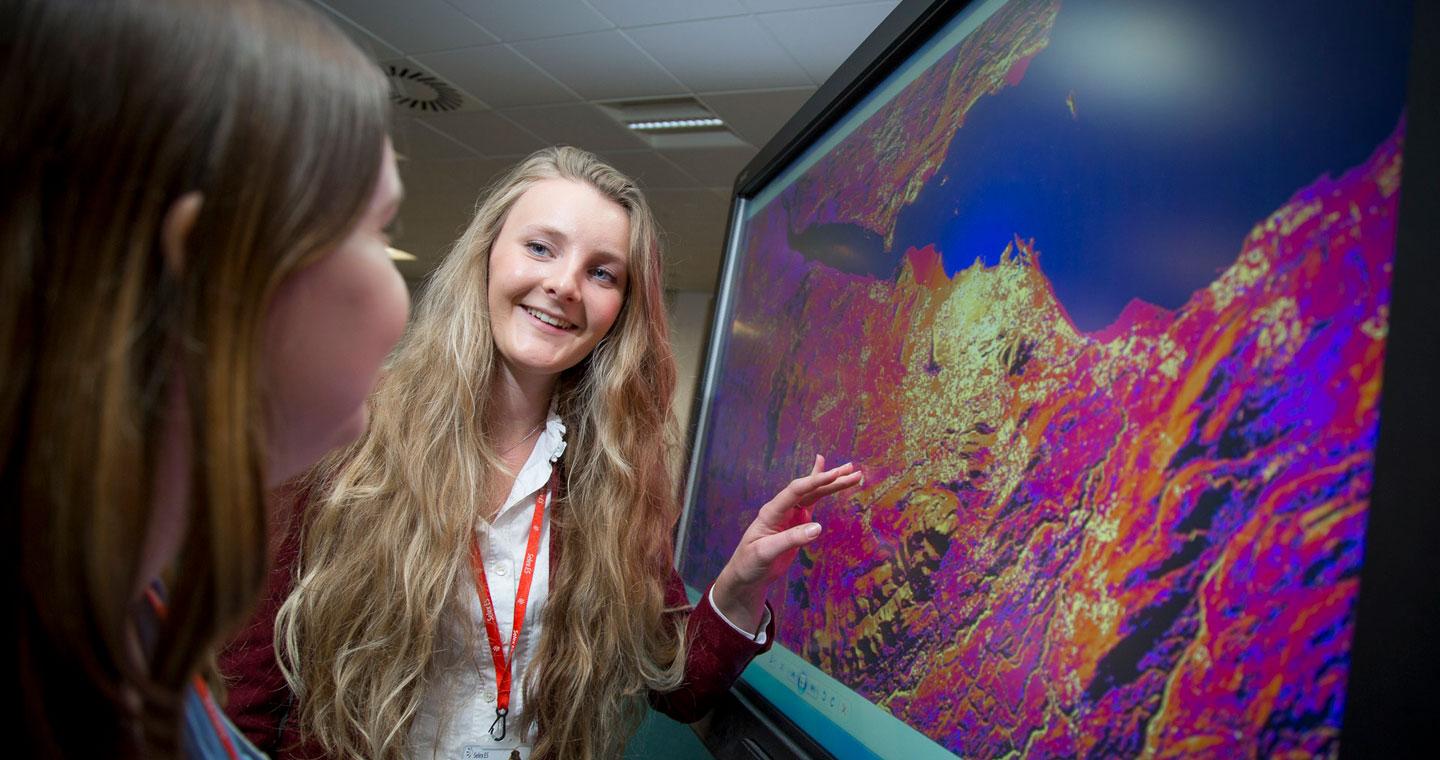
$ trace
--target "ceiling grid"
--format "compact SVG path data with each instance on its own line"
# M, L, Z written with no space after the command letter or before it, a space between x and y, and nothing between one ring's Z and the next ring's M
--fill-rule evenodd
M343 27L378 62L424 69L460 90L468 98L465 109L451 113L397 114L395 136L406 192L396 244L418 256L400 266L412 284L424 278L465 225L482 190L516 160L546 144L566 143L592 150L635 178L645 189L667 236L667 287L679 290L711 290L720 264L730 187L737 173L897 4L896 0L428 0L309 0ZM691 98L725 121L732 135L727 144L658 147L628 129L599 104L669 98Z

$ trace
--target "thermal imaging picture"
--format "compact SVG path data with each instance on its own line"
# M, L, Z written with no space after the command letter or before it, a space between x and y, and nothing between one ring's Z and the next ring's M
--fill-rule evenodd
M681 555L684 578L700 588L721 569L755 509L820 453L861 463L867 476L861 488L816 506L824 534L800 555L774 605L778 643L950 751L969 757L1167 757L1330 756L1337 754L1374 461L1405 130L1409 4L1281 3L1138 3L1011 0L936 48L745 212L723 338Z

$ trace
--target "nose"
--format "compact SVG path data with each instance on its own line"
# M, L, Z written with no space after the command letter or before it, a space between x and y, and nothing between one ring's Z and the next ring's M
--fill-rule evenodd
M544 288L551 297L561 301L574 302L579 300L580 288L580 278L584 274L575 266L561 266L553 268L548 272L544 282Z

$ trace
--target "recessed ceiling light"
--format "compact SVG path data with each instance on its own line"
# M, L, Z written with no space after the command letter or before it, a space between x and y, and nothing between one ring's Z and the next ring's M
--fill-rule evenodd
M723 128L724 124L721 119L713 117L705 118L690 118L626 122L631 130L646 132L681 131L686 130Z
M417 257L409 252L399 249L393 247L387 246L387 252L391 260L396 261L416 261Z
M619 124L657 150L709 148L719 148L746 145L727 126L719 116L694 97L668 98L600 102L596 104Z

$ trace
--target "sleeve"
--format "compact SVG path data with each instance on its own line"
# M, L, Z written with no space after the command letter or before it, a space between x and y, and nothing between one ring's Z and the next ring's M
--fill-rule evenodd
M705 596L707 602L714 608L717 615L733 629L758 644L764 644L768 639L767 631L771 627L772 617L770 608L767 604L762 611L762 618L759 625L758 633L749 632L735 623L716 606L713 597L714 588L713 582Z
M273 646L273 632L277 614L292 587L309 493L308 489L289 484L276 491L271 498L280 502L272 505L272 514L290 514L289 523L277 549L264 591L253 616L241 631L221 651L217 664L229 687L225 712L239 730L258 748L273 756L278 756L294 697L280 669Z
M767 603L765 631L761 644L740 632L712 606L708 587L696 606L689 608L685 587L679 575L672 570L666 593L667 605L685 608L686 622L686 638L687 646L684 679L680 687L671 692L650 694L650 703L657 710L678 721L689 723L698 720L710 711L718 698L726 692L754 657L768 650L774 639L774 622Z

